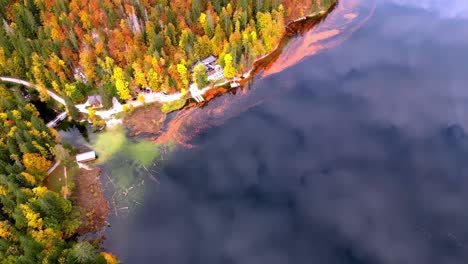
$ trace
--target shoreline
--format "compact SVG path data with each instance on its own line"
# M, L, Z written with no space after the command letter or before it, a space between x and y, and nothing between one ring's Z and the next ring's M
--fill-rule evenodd
M290 29L290 27L299 26L299 27L308 26L304 23L310 22L314 23L308 29L314 26L323 20L336 6L338 2L335 2L329 9L320 11L301 17L290 22L285 26L286 30L283 36L280 41L274 49L270 52L262 56L254 61L251 69L241 76L246 80L250 79L254 77L256 72L264 65L262 63L264 60L271 59L270 56L280 55L275 53L281 52L282 50L287 44L291 38L297 35L300 31L305 30L302 28ZM294 32L288 32L288 30L292 30Z
M218 84L206 87L200 90L200 94L204 95L210 91L212 95L208 96L206 101L199 103L193 103L192 98L188 98L183 106L177 110L203 105L207 103L212 99L217 97L236 88L229 87L225 88L224 86L229 85L231 81L239 82L241 86L253 78L258 71L265 67L280 54L291 38L301 32L304 28L309 29L324 19L336 6L338 2L335 1L327 10L322 10L296 19L286 23L284 32L278 43L273 50L261 56L254 61L251 68L229 80L225 80ZM101 182L94 182L96 177L100 180L101 176L99 167L94 167L93 171L90 175L86 175L85 171L81 171L82 177L88 176L86 180L90 182L93 187L92 193L83 196L83 199L92 199L95 194L101 198L103 187ZM94 231L102 230L105 226L105 222L102 216L109 212L101 212L97 218L100 221L93 221L93 223L86 223L86 229ZM131 119L134 113L131 113L125 117L117 119L110 117L107 121L109 127L116 126L123 126L127 127L128 123L126 119ZM21 80L2 76L1 81L18 83L31 88L37 88L33 83ZM128 127L131 131L130 136L134 136L143 133L151 132L149 131L139 131L132 128ZM158 131L151 131L154 134L156 134L161 130L163 121L159 120ZM63 104L60 97L54 94L51 98ZM144 104L155 104L156 102L141 103L138 108L145 108ZM175 98L179 94L171 94L166 97ZM115 114L115 109L111 109L104 111ZM88 232L81 230L81 235ZM105 211L109 210L108 203ZM84 210L86 206L80 206ZM107 196L104 201L108 202ZM85 190L80 188L82 193ZM89 205L89 210L93 209ZM165 118L168 115L163 114ZM174 100L166 100L170 102ZM143 109L141 112L145 112Z
M285 26L285 32L278 43L273 50L261 56L255 60L249 70L231 79L224 80L222 83L205 87L200 90L199 95L205 96L207 92L215 89L224 88L228 91L233 89L237 89L239 87L229 87L225 88L224 86L229 85L232 81L240 83L240 88L253 78L257 72L281 54L283 48L288 44L289 40L304 30L309 30L326 18L328 14L336 8L338 1L334 0L334 2L327 10L323 10L303 16L289 22ZM207 104L209 100L193 103L191 98L187 98L184 106L174 111L185 109L196 106L202 106ZM311 23L311 25L307 25L307 23ZM210 100L214 98L215 97L211 97Z
M253 78L257 72L268 65L274 59L281 54L283 48L287 45L290 40L298 34L311 29L326 18L336 7L338 4L338 0L333 0L332 4L328 9L315 12L298 18L286 23L285 27L285 31L279 42L273 50L261 56L254 61L250 69L238 75L231 79L226 79L218 84L213 84L200 89L198 94L206 97L207 92L223 88L224 92L214 92L207 96L208 100L198 102L192 97L186 99L185 104L181 107L172 111L175 112L183 109L187 109L196 106L202 106L207 104L212 99L228 91L241 87ZM230 85L231 82L236 82L241 85L237 87L224 87ZM132 119L132 113L126 118ZM138 131L132 131L132 134L138 134ZM160 131L152 131L154 135ZM211 95L216 93L215 97Z
M198 95L202 95L206 100L199 102L192 97L186 98L183 106L170 112L170 113L197 106L203 106L207 104L214 98L221 96L225 93L243 86L248 82L252 80L259 71L265 68L281 54L284 47L286 47L290 40L299 34L311 29L325 19L338 5L338 1L334 0L333 4L328 9L315 12L298 18L286 23L284 32L278 43L273 50L261 56L254 61L250 69L238 75L231 79L224 80L220 83L207 86L199 90ZM141 131L132 129L132 127L127 126L128 120L135 122L138 118L134 113L129 113L124 119L123 126L131 130L130 135L131 136L137 135L143 133L149 133L156 135L161 131L162 127L154 131ZM240 85L236 87L229 87L232 80ZM166 118L169 113L166 113Z
M228 85L232 82L238 83L241 87L247 81L253 78L256 72L264 66L265 60L267 63L280 53L290 39L302 31L302 27L306 26L308 30L321 21L336 8L338 4L338 0L332 0L333 2L329 8L325 10L321 10L295 19L285 24L285 31L277 44L273 50L261 56L255 60L249 70L237 75L231 79L224 79L220 84L212 84L201 89L197 94L203 96L207 91ZM145 97L145 102L131 101L127 101L125 105L131 105L135 108L139 108L147 104L158 103L169 103L183 99L187 95L180 93L166 94L159 92L160 93L143 94ZM120 122L115 115L125 112L122 104L117 104L109 109L103 110L98 110L94 113L107 123L107 125L118 125ZM30 82L13 77L0 76L0 81L18 84L34 89L40 92L41 90L37 85ZM65 106L65 100L49 89L45 88L45 91L51 99ZM184 109L189 105L194 105L190 102L193 97L185 98L185 104L181 107L172 111ZM85 104L76 104L75 107L82 113L88 113ZM204 105L208 102L204 101L196 104ZM226 89L238 88L237 87L229 87ZM313 24L307 27L307 23Z
M102 173L99 167L94 166L89 168L80 168L76 176L76 186L72 196L76 201L77 204L81 211L82 223L77 232L79 236L92 236L103 230L106 225L109 214L110 208L109 202L107 198L104 194L101 178Z

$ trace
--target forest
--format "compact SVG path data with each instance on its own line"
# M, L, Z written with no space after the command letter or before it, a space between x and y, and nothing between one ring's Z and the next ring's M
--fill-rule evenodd
M86 95L98 93L102 97L104 108L110 107L114 95L121 100L132 98L140 88L148 87L155 91L170 93L178 91L185 93L192 79L198 83L203 77L203 69L190 69L194 63L211 55L216 56L218 64L224 68L224 75L229 78L248 70L255 59L275 48L283 34L286 20L313 12L320 6L328 6L331 0L177 0L173 1L163 0L25 0L20 1L0 0L0 18L2 22L0 29L0 76L13 76L33 82L42 90L49 88L77 103L86 101ZM40 93L43 100L47 100L47 92ZM191 76L198 73L202 75Z
M57 132L46 127L34 105L26 101L21 93L15 92L0 85L0 202L1 206L0 215L0 263L106 263L105 257L111 257L106 253L99 254L95 245L85 241L77 241L76 230L81 226L79 209L71 201L60 194L47 189L43 183L48 171L60 145Z

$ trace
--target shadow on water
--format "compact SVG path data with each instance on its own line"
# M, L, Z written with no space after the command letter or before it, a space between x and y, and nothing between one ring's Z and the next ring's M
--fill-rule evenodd
M92 132L91 127L86 123L81 123L71 122L67 120L63 120L65 121L60 122L56 128L60 133L62 139L70 143L75 146L82 146L87 143L90 143L90 139L89 136Z
M43 102L37 99L38 100L32 100L31 102L36 108L39 112L41 117L45 122L46 123L53 120L57 115L58 115L56 111L54 111L50 104L46 103Z

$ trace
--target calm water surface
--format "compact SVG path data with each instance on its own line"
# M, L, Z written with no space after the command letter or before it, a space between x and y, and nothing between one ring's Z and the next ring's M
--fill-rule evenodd
M107 230L105 248L115 253L125 263L211 264L228 263L276 264L295 263L360 264L449 264L468 263L468 62L468 2L463 0L445 1L382 0L369 20L340 45L305 59L288 69L255 81L242 92L250 96L249 107L241 109L242 103L227 106L222 113L230 119L206 118L202 122L210 128L201 130L193 123L185 128L186 133L198 131L189 143L195 147L177 151L157 174L157 181L145 185L145 197L133 213L123 218L111 219L112 227ZM222 101L242 96L238 94L217 98L201 111L215 113Z

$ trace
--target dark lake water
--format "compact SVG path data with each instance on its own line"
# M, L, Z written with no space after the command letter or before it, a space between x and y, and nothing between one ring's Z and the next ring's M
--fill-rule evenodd
M178 150L163 168L156 183L147 184L142 205L128 217L111 221L112 227L107 234L105 248L114 253L125 263L212 264L226 263L259 264L311 263L336 264L468 264L468 74L468 2L464 0L441 1L381 0L369 20L340 45L307 58L290 68L265 78L255 80L246 92L252 99L263 98L251 107L218 124L216 118L204 120L210 127L191 139L194 148ZM216 99L201 111L207 113L220 102L241 95L226 95ZM275 96L262 96L271 93Z

